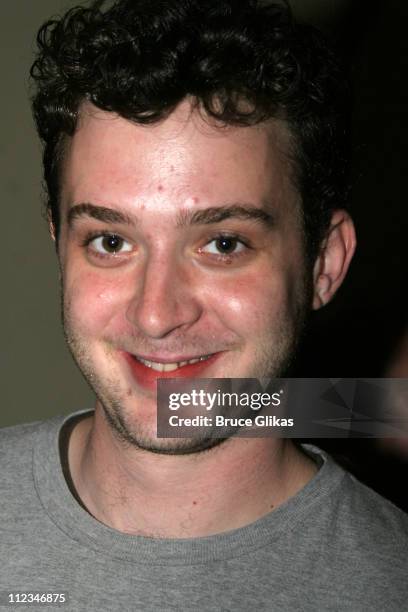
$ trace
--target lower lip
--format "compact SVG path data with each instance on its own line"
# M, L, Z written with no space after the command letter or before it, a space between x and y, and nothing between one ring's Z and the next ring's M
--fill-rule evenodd
M138 385L148 390L155 391L158 379L179 378L198 378L203 377L205 370L217 360L221 353L217 353L206 359L193 364L186 365L169 372L160 372L145 365L129 353L124 353L126 360L130 367L132 374Z

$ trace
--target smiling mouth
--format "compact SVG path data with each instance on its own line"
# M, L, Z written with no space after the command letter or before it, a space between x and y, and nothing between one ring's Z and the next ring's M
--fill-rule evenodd
M211 354L209 355L202 356L188 360L170 363L158 362L148 360L136 355L132 355L135 359L147 367L152 369L158 372L171 372L188 365L193 365L207 360L214 355Z
M185 359L177 355L178 361L172 361L160 356L156 356L157 361L153 359L126 352L123 355L128 364L131 373L134 379L139 386L151 392L157 391L157 382L159 379L180 378L202 378L209 374L217 361L222 355L224 351Z

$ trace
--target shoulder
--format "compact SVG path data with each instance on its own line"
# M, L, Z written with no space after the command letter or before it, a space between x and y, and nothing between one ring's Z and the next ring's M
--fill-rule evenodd
M40 446L47 452L47 447L51 443L51 438L56 436L64 417L60 416L50 419L17 425L0 429L0 492L6 489L24 485L24 483L32 480L32 472L33 454L34 450Z
M384 498L347 473L343 485L344 502L339 502L339 522L344 521L341 544L344 548L341 564L351 580L353 575L357 581L360 592L374 609L378 606L385 609L395 610L404 609L408 596L408 588L406 580L408 569L408 515Z
M26 457L31 456L33 449L39 445L43 446L55 439L59 432L63 424L71 419L89 411L87 410L81 410L68 415L60 415L44 420L21 424L3 428L0 428L0 465L4 471L7 463L14 465L23 461Z
M295 536L304 542L307 550L307 562L302 571L309 584L313 584L316 597L319 590L326 592L329 584L331 596L341 598L345 609L361 609L361 602L365 602L365 609L380 609L384 605L386 609L399 610L408 597L406 578L408 567L408 515L339 466L324 451L318 451L325 459L317 485L313 503L302 517L301 525L297 524Z
M0 429L0 515L2 519L1 531L7 530L11 532L17 529L24 531L35 523L35 517L42 515L42 508L38 492L38 475L35 470L36 456L44 470L49 466L55 471L59 468L54 459L58 454L58 437L62 424L71 416L59 416L49 419Z
M0 463L3 470L8 462L15 463L15 461L19 462L32 450L34 440L39 429L43 426L45 422L37 421L36 422L13 426L0 429Z
M319 488L322 495L321 500L326 500L321 509L324 514L327 507L327 516L336 525L338 532L342 534L349 533L355 534L360 533L377 537L381 540L386 538L383 534L387 533L387 538L394 537L408 536L408 515L394 504L364 484L343 468L338 465L332 457L320 449L308 445L308 449L319 455L324 461L322 472L322 477L319 481ZM405 483L401 482L401 488Z
M44 426L44 422L34 422L0 429L0 513L2 517L2 530L8 530L13 529L16 523L21 524L25 519L26 523L36 510L37 503L33 473L33 454L38 434Z
M319 546L326 546L336 559L363 559L367 563L389 564L392 560L398 566L398 559L404 562L406 569L408 561L408 515L389 501L361 482L337 464L331 456L317 448L309 446L308 449L319 455L324 461L315 483L316 494L313 510L309 516L309 522L317 541L319 533L325 535ZM401 488L405 483L401 482Z
M324 537L327 554L336 565L345 572L361 571L363 576L378 576L388 574L388 584L392 581L400 588L397 583L405 576L408 569L408 515L389 501L359 481L349 473L336 466L338 470L343 471L343 478L327 500L327 511L321 510L325 520Z
M403 542L408 551L408 515L389 501L359 481L350 474L346 473L342 483L337 504L340 519L343 518L348 526L348 531L355 536L360 533L361 543L376 542L378 546L394 547L399 548Z

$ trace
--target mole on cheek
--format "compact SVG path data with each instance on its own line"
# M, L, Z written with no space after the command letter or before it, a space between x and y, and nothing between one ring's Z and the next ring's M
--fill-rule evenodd
M158 191L161 192L163 191L163 185L159 184L158 187Z

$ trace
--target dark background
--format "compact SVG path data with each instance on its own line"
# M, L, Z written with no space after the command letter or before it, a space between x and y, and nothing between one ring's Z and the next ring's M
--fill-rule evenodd
M355 98L353 126L353 189L351 211L357 227L358 247L349 275L335 300L314 316L300 361L300 375L320 377L374 377L386 375L408 325L407 292L407 231L406 178L408 174L407 135L408 43L405 31L408 20L408 4L397 0L293 0L292 4L299 16L320 26L338 41L350 62ZM0 141L3 263L1 289L1 375L2 407L0 426L29 421L93 406L92 395L73 364L64 344L59 319L58 273L53 250L41 212L41 176L40 149L32 123L28 100L28 71L32 60L36 32L45 19L78 2L59 0L15 0L0 7L2 95L0 99L1 137ZM374 440L319 440L318 445L329 449L358 476L408 510L408 502L404 489L408 456L389 445L387 450Z
M378 377L391 375L408 325L407 258L408 218L407 195L408 158L407 151L408 121L408 42L406 31L408 20L408 4L397 0L382 2L360 0L352 3L336 23L322 24L332 34L343 49L350 63L354 90L352 190L351 212L356 225L358 246L348 277L335 300L314 316L300 361L301 376L320 377ZM334 454L338 460L362 480L408 511L408 498L405 485L408 465L408 445L360 439L312 441ZM398 375L408 377L408 370L400 366Z
M358 246L348 277L335 300L318 314L313 322L313 342L307 346L311 356L310 369L305 375L357 377L374 377L384 375L408 323L407 294L407 242L408 218L406 177L408 173L407 137L408 133L408 40L406 36L408 4L392 0L387 3L361 0L351 4L350 10L336 29L336 36L348 57L351 66L354 91L352 190L351 212L356 225Z

